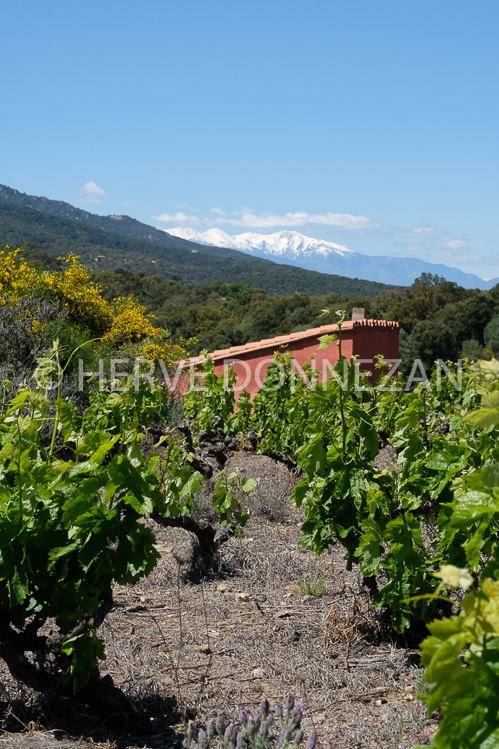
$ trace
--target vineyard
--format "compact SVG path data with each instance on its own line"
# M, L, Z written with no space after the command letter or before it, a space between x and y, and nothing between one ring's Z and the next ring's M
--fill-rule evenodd
M222 593L232 590L237 573L237 548L254 540L245 533L256 513L258 490L261 515L278 511L262 492L256 478L233 464L247 456L262 456L292 476L291 506L281 510L285 518L301 519L299 546L281 548L282 555L312 552L319 566L309 568L303 598L320 600L324 560L344 565L344 590L361 581L355 598L356 618L341 612L341 596L319 615L331 627L321 649L346 639L346 671L353 642L346 634L355 630L355 643L368 641L421 644L420 697L439 724L433 747L485 749L499 745L498 687L499 683L499 467L498 463L499 365L494 359L475 367L447 365L409 391L400 377L386 378L386 365L380 359L378 386L359 378L355 363L341 356L341 316L338 337L325 337L320 346L339 346L340 359L327 383L315 383L312 371L297 380L290 357L282 354L268 370L265 387L252 399L242 392L236 404L232 387L214 374L212 360L205 360L203 388L186 394L181 405L164 389L142 380L137 372L126 381L88 389L83 403L64 387L64 372L74 366L73 355L57 341L37 357L34 377L22 383L4 374L0 418L0 655L14 680L28 688L91 711L105 721L121 715L123 735L147 737L152 717L108 674L102 674L108 653L103 632L118 613L126 591L137 589L164 564L161 541L185 533L192 542L188 549L174 547L180 640L172 649L183 647L181 595L192 600L208 623L210 584ZM57 315L62 329L81 304L100 322L99 338L107 345L140 346L143 357L153 359L166 350L173 361L174 345L130 303L103 304L96 288L89 297L73 291L89 284L72 257L64 274L31 277L27 289L36 286L43 297L36 310L26 307L22 276L29 273L4 254L3 315L23 314L28 337ZM259 714L229 715L240 727L206 723L209 716L191 702L179 710L179 724L191 717L207 725L198 735L191 726L183 745L206 749L217 736L221 746L284 747L304 741L301 712L291 703L272 712L263 702ZM174 679L162 691L171 698L181 691L179 659ZM299 652L305 633L297 623L288 647ZM402 746L402 737L388 731L385 745ZM213 658L214 646L204 644L194 652ZM285 609L273 613L273 622L294 616ZM277 546L290 534L285 529L268 543ZM238 606L251 602L251 595L239 591ZM304 710L315 713L313 689ZM370 743L341 744L337 735L334 746L376 746ZM298 595L301 585L286 584L290 595ZM248 674L250 679L262 678L258 665ZM295 675L293 690L309 677ZM225 550L234 555L230 573ZM238 702L233 688L230 704Z

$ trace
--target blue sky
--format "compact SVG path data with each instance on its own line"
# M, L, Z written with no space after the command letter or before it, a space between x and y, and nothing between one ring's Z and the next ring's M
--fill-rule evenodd
M25 0L24 4L4 3L1 13L2 39L0 181L21 191L67 201L100 214L125 213L164 229L181 225L203 230L215 225L230 233L267 232L289 228L370 254L410 256L448 264L485 277L499 276L498 147L499 3L495 0L341 0L210 0L87 0L83 2Z

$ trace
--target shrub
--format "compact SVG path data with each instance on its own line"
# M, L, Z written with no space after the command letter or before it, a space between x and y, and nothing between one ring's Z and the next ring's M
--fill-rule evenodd
M182 746L186 749L210 749L213 741L218 740L219 747L226 749L285 749L289 747L297 747L303 742L305 737L301 725L303 714L303 706L294 700L294 696L289 694L284 706L278 703L272 712L266 697L262 700L259 710L253 715L249 709L240 709L237 721L228 723L224 715L218 715L216 719L209 722L205 728L201 728L197 731L194 723L190 721ZM307 749L315 749L317 738L316 732L312 731L308 739ZM325 748L329 749L330 745Z
M17 297L10 294L3 294L0 309L0 367L4 370L11 370L12 377L22 377L30 374L38 356L48 347L52 335L57 336L64 324L67 313L58 302L50 302L34 294L22 297Z
M134 299L118 298L110 302L106 300L100 287L92 281L87 270L73 253L61 259L63 268L43 271L33 267L21 256L21 250L11 250L7 245L0 253L0 328L3 334L3 347L0 351L0 364L30 373L38 356L57 338L61 338L61 355L65 364L76 349L91 341L94 345L82 351L86 371L97 371L97 359L125 358L133 360L138 357L154 363L162 359L167 370L186 356L186 347L192 344L193 340L172 341L169 332L157 326L154 318L146 313L145 308ZM77 366L76 358L68 371Z

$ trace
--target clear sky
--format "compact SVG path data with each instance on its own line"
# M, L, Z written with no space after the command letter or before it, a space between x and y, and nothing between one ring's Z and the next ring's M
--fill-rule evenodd
M442 262L485 277L499 276L499 155L499 0L199 0L26 0L1 4L0 23L2 31L0 181L23 192L64 200L99 214L125 213L163 229L181 225L203 230L215 225L230 233L267 232L288 228L342 244L362 253L421 257L430 262Z

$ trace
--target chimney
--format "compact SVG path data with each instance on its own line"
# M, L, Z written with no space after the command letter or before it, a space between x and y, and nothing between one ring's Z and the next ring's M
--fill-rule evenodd
M352 311L352 315L351 320L354 321L367 319L366 311L365 308L353 308Z

